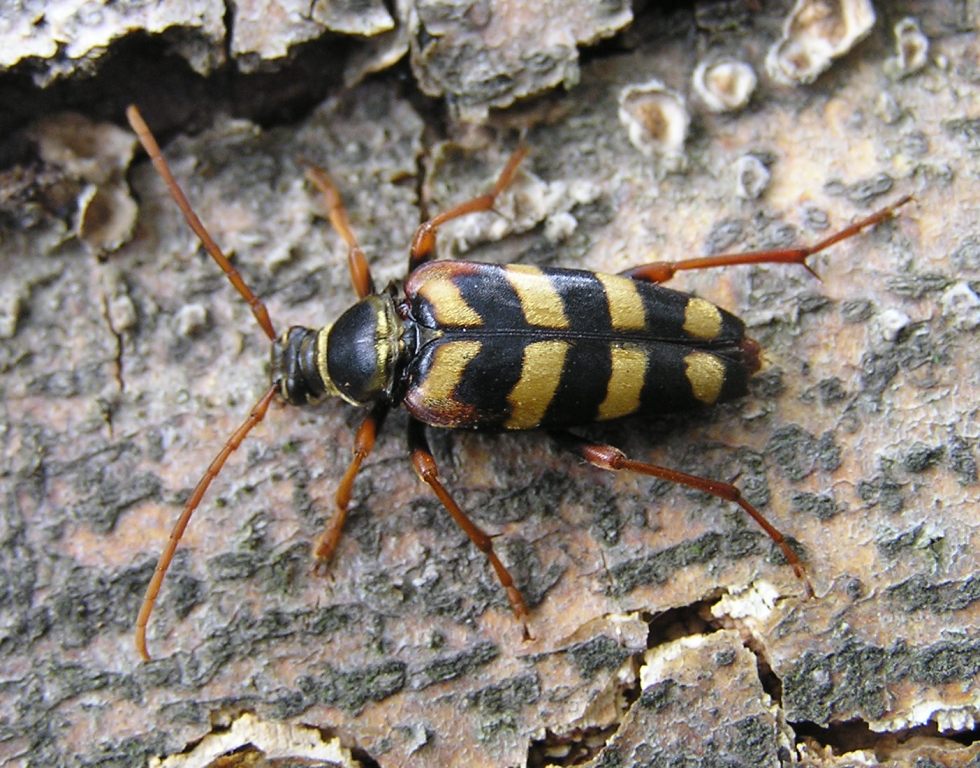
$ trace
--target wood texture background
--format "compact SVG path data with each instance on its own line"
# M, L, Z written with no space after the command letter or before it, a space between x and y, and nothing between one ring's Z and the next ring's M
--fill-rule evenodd
M815 259L820 283L798 268L758 267L688 275L674 283L742 315L766 350L767 365L745 400L693 416L610 425L590 432L639 458L737 482L775 523L799 542L819 595L808 602L765 538L729 504L645 479L601 473L561 455L544 436L431 435L447 486L489 531L532 604L532 643L523 643L491 571L410 471L401 414L393 414L357 486L353 509L330 580L309 575L309 545L327 518L359 415L338 402L303 411L274 407L215 484L184 539L150 627L151 664L138 662L130 631L142 593L175 515L208 462L266 386L269 352L248 311L194 241L147 161L123 159L113 189L130 189L140 208L135 234L121 250L98 257L70 232L76 186L50 183L57 166L21 160L5 171L0 281L0 494L1 756L10 765L139 765L155 756L179 755L167 765L209 765L207 734L243 746L236 759L318 765L353 759L368 765L544 765L564 750L587 765L975 765L980 660L977 502L978 284L980 277L977 11L968 3L889 2L870 37L810 87L778 88L763 75L750 107L738 114L714 116L687 93L692 122L685 172L670 174L632 147L616 114L619 89L655 76L685 94L697 61L727 51L760 68L788 6L735 13L737 25L713 27L704 7L662 15L648 8L617 38L584 52L578 83L466 126L417 91L408 66L331 93L320 105L274 126L209 114L205 87L175 96L167 87L112 91L116 100L137 99L166 138L164 150L200 216L270 308L277 326L329 323L352 300L342 244L320 215L321 200L303 182L298 155L327 167L337 180L379 284L402 276L420 205L431 213L486 187L523 130L533 152L499 212L463 222L442 237L443 255L617 271L644 261L815 239L909 192L917 197L900 217ZM927 68L903 80L887 75L895 21L915 13L932 43ZM772 179L758 201L737 198L734 162L750 152L766 161ZM178 136L174 102L204 132ZM94 126L76 133L103 145L113 130Z

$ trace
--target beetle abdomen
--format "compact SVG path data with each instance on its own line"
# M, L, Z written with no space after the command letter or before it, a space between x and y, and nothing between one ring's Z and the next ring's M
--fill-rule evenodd
M658 413L709 404L744 395L749 377L758 367L755 344L745 338L742 321L700 298L629 278L577 270L479 264L468 262L433 262L414 271L405 286L413 321L432 331L432 339L418 352L408 367L404 404L413 415L429 425L442 427L523 429L570 426L642 413Z

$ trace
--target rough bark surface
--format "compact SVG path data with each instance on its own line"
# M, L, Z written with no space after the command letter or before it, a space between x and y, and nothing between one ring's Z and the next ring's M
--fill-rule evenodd
M300 157L331 170L379 286L404 275L408 244L419 218L486 189L523 132L532 152L498 209L448 226L439 240L443 256L618 271L645 261L810 242L910 192L916 199L896 218L813 259L821 281L794 267L747 267L683 275L673 282L742 316L765 350L766 363L745 399L706 412L589 429L634 457L733 482L799 545L818 595L810 601L769 540L731 504L648 479L600 472L562 454L544 435L430 434L443 477L461 505L488 531L531 605L532 642L524 642L490 568L410 470L402 414L393 413L357 484L350 518L329 579L310 574L310 543L328 519L360 415L339 401L304 410L275 405L215 482L184 538L149 628L151 663L138 661L131 632L142 594L175 517L205 467L268 384L268 346L246 307L188 231L155 172L117 125L51 114L6 141L31 148L0 175L0 658L0 758L12 765L137 765L166 756L165 765L413 765L976 766L980 691L980 598L977 464L980 282L980 67L975 4L878 2L875 29L810 86L777 87L762 74L766 51L780 36L789 4L714 3L666 15L644 10L614 42L590 53L575 87L495 112L479 127L441 121L402 69L335 93L313 110L274 127L222 116L198 135L170 138L163 149L198 213L271 312L277 328L328 323L352 302L344 246L322 217L322 200L304 182ZM680 158L641 154L619 118L619 92L655 78L684 99L692 125ZM760 82L747 109L714 115L690 91L697 63L726 55L754 65ZM930 43L926 66L903 77L895 68L894 24L911 13ZM139 96L154 124L151 92Z

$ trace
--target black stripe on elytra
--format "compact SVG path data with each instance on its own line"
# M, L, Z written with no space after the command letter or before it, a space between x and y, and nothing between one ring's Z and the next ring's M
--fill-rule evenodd
M718 307L721 318L721 330L714 340L699 339L691 336L684 331L685 313L688 303L692 297L688 294L656 284L642 281L635 281L644 305L647 329L646 334L654 338L662 339L681 340L686 344L701 348L712 348L734 340L740 340L744 334L744 324L738 318Z
M481 339L481 350L467 366L453 393L454 399L475 409L480 413L481 421L488 426L501 426L511 414L511 407L507 398L521 377L524 347L529 340L517 335L501 335ZM446 337L458 339L459 334Z
M607 340L580 337L571 342L557 390L543 417L543 424L569 425L590 423L596 419L599 405L605 400L612 371L611 348ZM609 308L604 286L592 273L579 270L550 269L545 271L562 300L572 335L610 334L612 328Z
M521 376L524 346L531 340L521 332L528 328L519 297L508 280L504 268L494 265L479 265L472 271L460 271L451 277L463 300L484 320L483 326L471 329L446 329L446 340L469 338L479 339L482 344L481 351L468 365L454 392L454 399L476 409L488 424L500 425L509 417L511 409L507 397Z
M460 272L452 276L452 281L456 286L465 302L483 318L485 326L496 329L513 329L517 330L528 328L518 295L507 279L503 268L495 265L478 265L480 268L471 272Z
M688 410L706 405L694 397L691 383L687 377L687 365L684 358L698 349L693 346L672 345L654 345L650 347L650 358L641 395L641 412L652 414ZM749 374L740 350L732 345L720 350L710 351L724 366L724 381L716 403L744 396L747 391Z
M674 344L667 345L650 345L649 350L649 361L641 394L641 412L652 414L690 409L703 404L694 397L691 385L686 375L685 357L692 352L692 348Z
M571 426L591 423L597 419L599 405L605 400L612 371L611 346L608 342L591 339L576 339L570 345L557 390L542 420L543 426Z

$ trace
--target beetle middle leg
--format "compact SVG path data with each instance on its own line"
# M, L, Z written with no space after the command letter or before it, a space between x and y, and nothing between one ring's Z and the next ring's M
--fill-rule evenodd
M420 265L432 258L435 252L437 230L442 225L451 220L467 214L491 210L496 199L513 180L519 165L528 152L527 146L521 143L514 151L489 192L460 203L449 209L432 217L419 225L413 237L409 260L408 275Z
M314 543L313 552L314 559L313 570L317 575L325 575L329 561L340 540L350 504L354 482L363 462L374 447L376 436L381 429L388 412L388 405L383 403L375 406L362 422L356 433L352 459L339 484L335 496L335 514L327 526L318 536Z
M721 499L736 503L756 522L779 547L798 578L802 581L807 597L812 597L814 592L804 567L798 556L789 545L784 535L767 520L760 512L743 497L740 490L733 484L689 474L662 466L630 459L620 450L612 445L596 443L566 432L553 432L553 436L561 446L575 453L593 466L610 471L629 471L662 479L699 490Z
M659 261L641 265L622 271L620 275L647 282L662 283L671 279L678 271L703 269L744 264L785 263L801 265L816 277L819 277L807 263L809 257L859 233L864 229L891 218L899 208L914 199L910 194L894 203L856 222L810 246L782 249L774 249L731 254L720 254L671 262Z
M529 613L522 594L516 586L510 573L497 556L493 547L492 537L475 524L461 509L438 478L438 470L425 435L425 425L412 418L409 427L408 439L413 466L418 477L428 485L442 504L471 541L488 559L506 593L515 617L521 622L525 641L532 639L528 628L527 621Z

